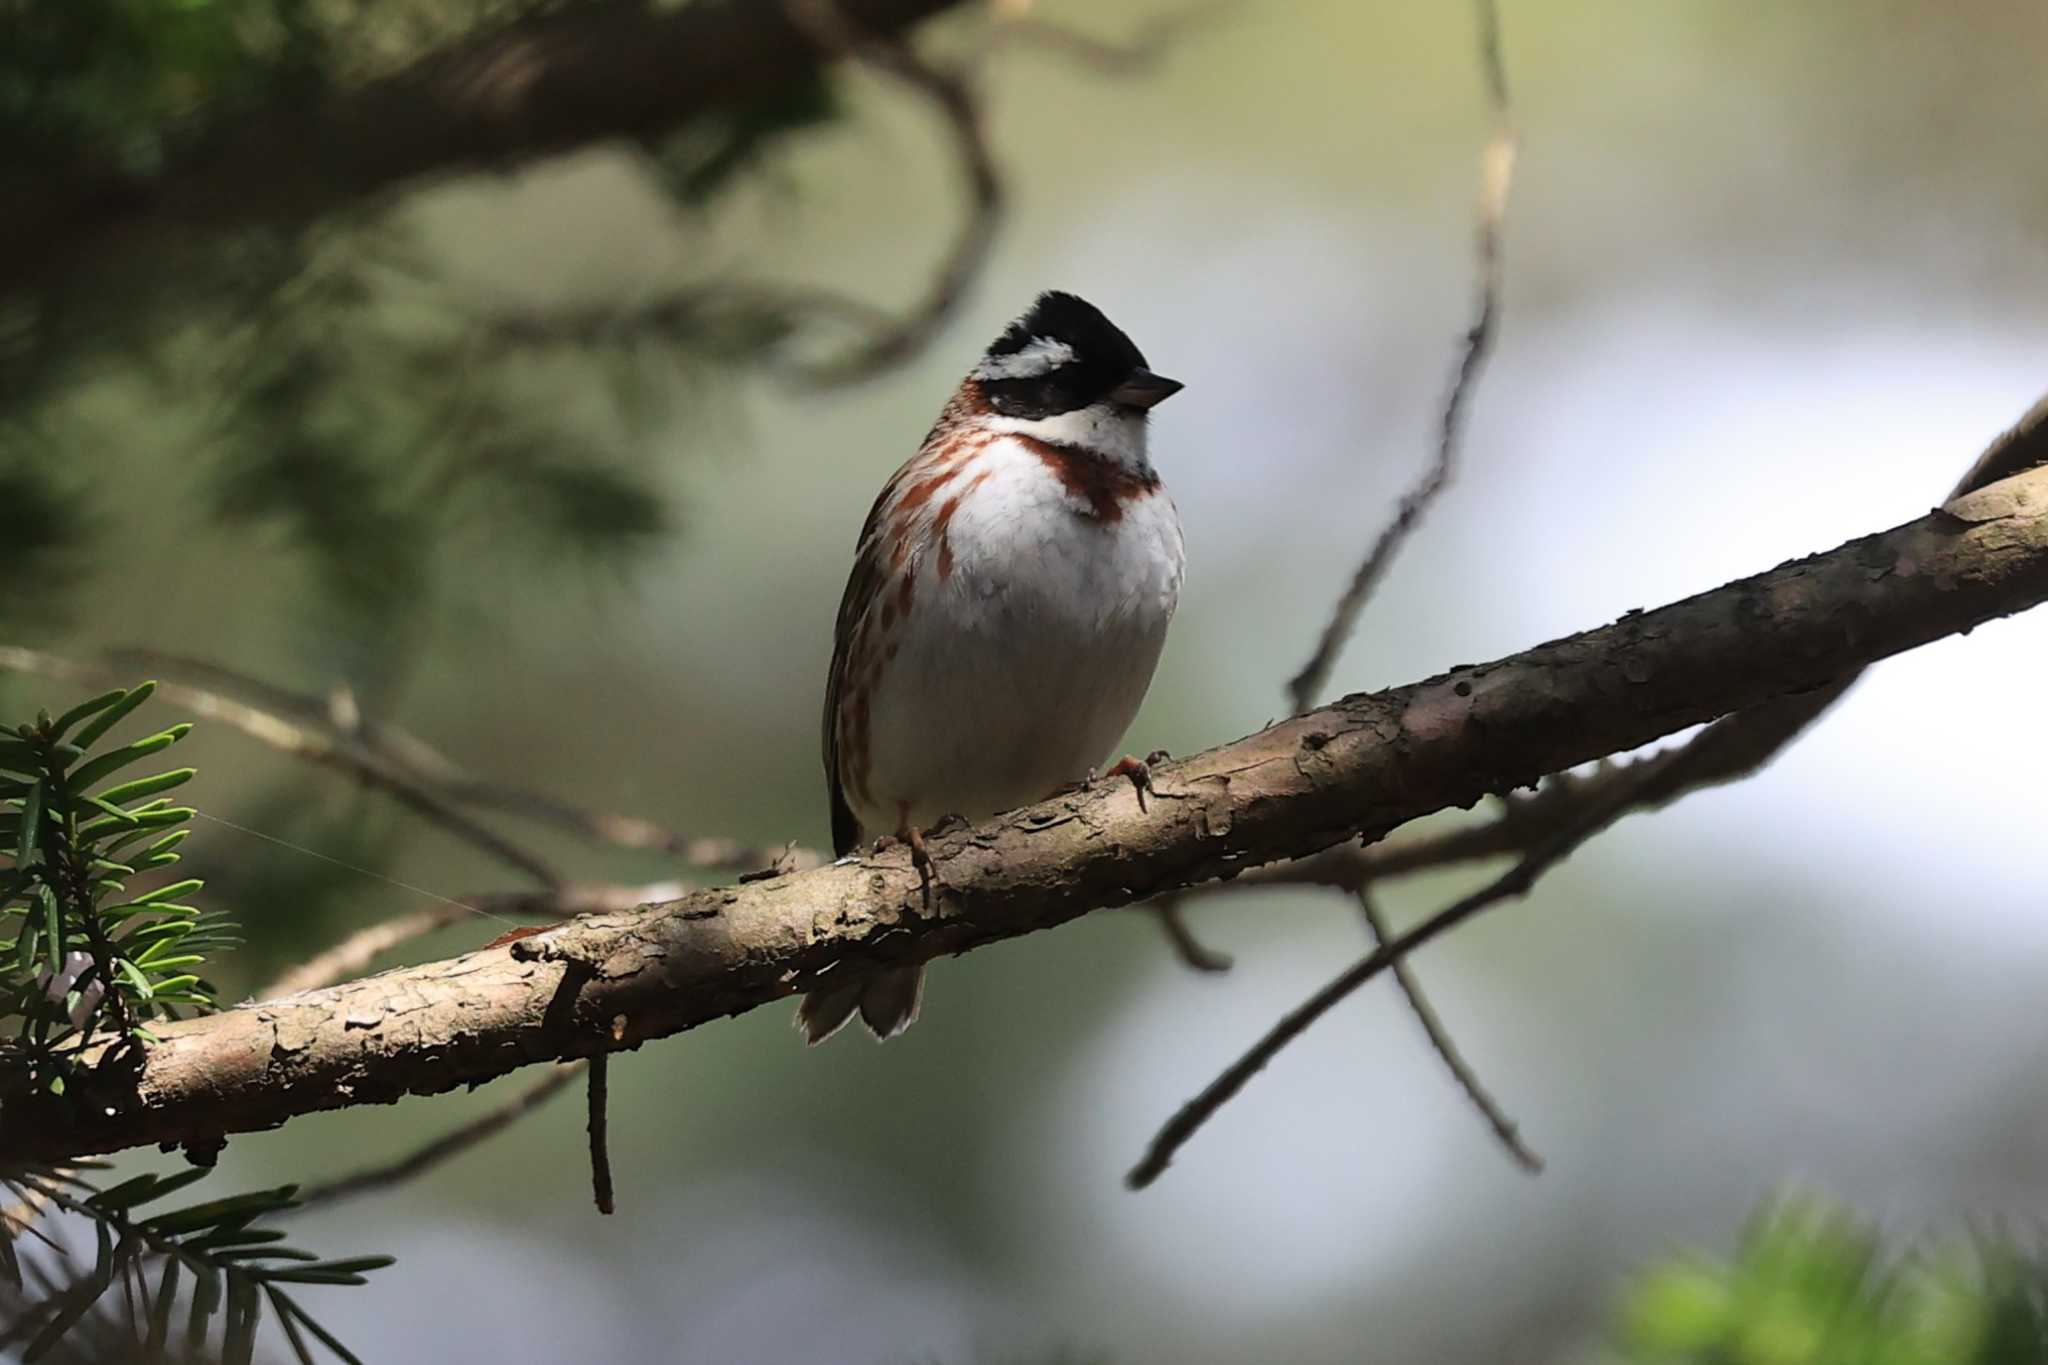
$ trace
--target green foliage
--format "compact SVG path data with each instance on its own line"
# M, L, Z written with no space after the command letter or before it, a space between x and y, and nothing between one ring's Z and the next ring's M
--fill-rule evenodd
M100 1189L76 1169L40 1166L0 1172L0 1182L30 1206L47 1205L82 1220L92 1228L96 1250L89 1267L79 1260L68 1279L40 1273L44 1291L0 1332L0 1349L19 1348L24 1365L40 1360L121 1287L128 1352L120 1358L160 1359L172 1347L192 1355L218 1330L220 1359L238 1365L251 1359L262 1317L267 1311L299 1361L311 1365L314 1341L347 1363L357 1359L293 1297L303 1285L363 1285L366 1273L393 1264L388 1255L329 1260L285 1244L285 1232L262 1222L296 1207L295 1186L255 1191L146 1215L142 1210L204 1177L207 1169L193 1166L170 1176L146 1173ZM9 1230L0 1231L0 1276L17 1289L25 1285L24 1264ZM54 1249L55 1240L38 1233Z
M2048 1260L1992 1238L1891 1259L1874 1230L1840 1211L1809 1201L1787 1201L1755 1218L1729 1264L1694 1256L1655 1268L1638 1280L1622 1306L1618 1334L1621 1358L1633 1365L2037 1365L2048 1360Z
M308 90L317 77L323 44L318 30L308 21L309 0L11 0L0 7L0 137L17 157L51 168L139 176L155 172L178 143L197 135L200 114L217 116L247 107L259 99Z
M16 1035L0 1054L9 1085L62 1098L87 1045L110 1038L148 1046L148 1022L212 1007L213 990L201 977L208 954L238 942L223 918L184 903L203 883L192 877L132 890L128 880L175 865L191 812L163 796L195 775L190 768L146 771L191 728L180 724L116 746L106 737L150 697L154 683L112 691L0 733L0 927L0 1020L14 1020ZM253 1192L145 1215L143 1210L206 1175L196 1166L173 1175L143 1174L101 1189L76 1166L28 1165L0 1170L0 1184L23 1202L0 1220L0 1280L18 1292L38 1283L0 1332L0 1349L19 1348L24 1362L41 1360L84 1323L107 1330L106 1302L120 1285L128 1356L164 1359L183 1287L182 1355L190 1357L218 1326L222 1360L247 1362L266 1311L301 1362L312 1362L314 1341L345 1362L355 1359L292 1295L302 1285L363 1283L364 1273L391 1263L384 1256L329 1261L289 1246L264 1220L296 1206L293 1186ZM30 1233L61 1256L64 1247L35 1226L45 1206L91 1227L97 1254L65 1275L24 1263L18 1242Z
M330 640L364 639L375 654L336 671L373 685L423 617L469 588L484 601L506 608L505 571L532 583L551 569L626 566L669 534L673 520L656 481L566 428L550 405L475 362L471 341L436 318L393 321L391 299L370 290L347 264L316 267L239 337L228 369L230 390L201 480L211 514L240 533L269 532L288 542L308 569L320 615L306 624Z
M53 720L48 714L0 733L0 854L9 860L0 875L0 1021L13 1020L15 1035L0 1061L25 1073L31 1088L60 1095L79 1051L110 1034L147 1041L147 1022L211 1007L214 990L199 974L208 953L239 942L223 915L202 912L184 900L203 883L189 878L131 892L128 881L176 865L191 811L163 796L195 775L190 767L137 775L134 768L182 739L191 727L180 724L124 745L101 747L108 732L149 698L153 682L86 700Z
M506 583L545 588L548 577L598 569L614 582L673 531L678 519L661 485L675 448L649 431L688 404L693 432L711 427L733 367L779 360L810 304L714 279L657 282L653 307L626 298L562 300L530 312L466 292L467 249L399 216L341 211L316 226L258 218L225 231L174 235L90 268L29 275L0 308L0 622L62 625L75 589L141 517L117 495L129 461L178 472L194 497L148 509L156 523L193 508L208 525L176 529L282 551L305 577L305 612L294 614L324 672L343 674L373 692L404 674L421 642L446 619L505 620L521 605ZM146 197L277 108L338 96L557 5L537 0L0 0L0 187L22 212L93 189ZM818 74L756 102L713 111L649 145L645 174L691 220L711 214L789 138L844 115L832 84ZM81 443L60 422L90 385L111 375L183 419L149 425L133 451L116 435L90 478L80 477Z

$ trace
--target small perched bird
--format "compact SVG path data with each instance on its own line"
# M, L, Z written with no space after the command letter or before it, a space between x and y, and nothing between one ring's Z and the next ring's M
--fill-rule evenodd
M1180 520L1147 455L1148 413L1183 385L1152 372L1134 343L1095 307L1070 293L1046 292L996 340L955 391L916 454L889 479L866 519L838 615L822 725L835 853L852 854L868 836L892 834L910 847L930 895L932 871L923 833L950 816L976 820L1088 781L1125 731L1150 686L1185 570ZM856 1013L881 1040L903 1031L919 1012L922 966L864 970L848 966L831 971L803 1000L797 1023L812 1044L826 1039ZM1145 785L1146 764L1126 758L1113 769Z

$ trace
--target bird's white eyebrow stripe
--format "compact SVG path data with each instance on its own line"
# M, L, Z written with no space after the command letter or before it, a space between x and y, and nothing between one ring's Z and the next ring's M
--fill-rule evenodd
M1025 346L1013 353L986 356L974 372L977 379L996 380L1039 377L1072 362L1077 358L1072 346L1056 338L1034 335Z

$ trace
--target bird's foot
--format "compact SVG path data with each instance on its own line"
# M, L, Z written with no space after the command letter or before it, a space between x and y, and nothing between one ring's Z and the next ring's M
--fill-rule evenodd
M924 833L914 825L905 827L901 835L909 847L913 864L920 874L920 886L924 910L928 915L933 911L935 898L934 889L938 879L934 865L927 848Z
M1155 794L1151 768L1170 759L1170 754L1164 750L1154 750L1143 760L1126 755L1108 769L1102 776L1128 778L1133 785L1141 810L1147 810L1147 796ZM1095 775L1091 773L1089 783L1093 783Z
M927 846L927 836L943 834L954 828L963 827L969 822L959 815L946 815L926 830L907 823L892 836L885 836L876 842L878 852L898 843L909 848L913 865L919 872L924 910L929 914L935 907L935 891L943 885Z

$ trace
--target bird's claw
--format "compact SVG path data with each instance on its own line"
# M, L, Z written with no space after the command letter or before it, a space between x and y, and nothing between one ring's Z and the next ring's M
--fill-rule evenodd
M906 825L893 836L886 836L877 842L878 851L898 842L908 847L913 865L919 872L924 912L931 913L935 907L935 889L940 883L934 862L929 852L926 841L927 833L935 835L966 824L965 818L957 815L949 815L942 818L927 831L912 825Z
M1154 765L1165 762L1171 757L1166 750L1155 750L1142 760L1127 755L1109 768L1103 776L1126 777L1131 781L1137 796L1141 811L1147 809L1147 796L1156 793L1151 770ZM1089 779L1090 786L1096 778L1092 772Z

